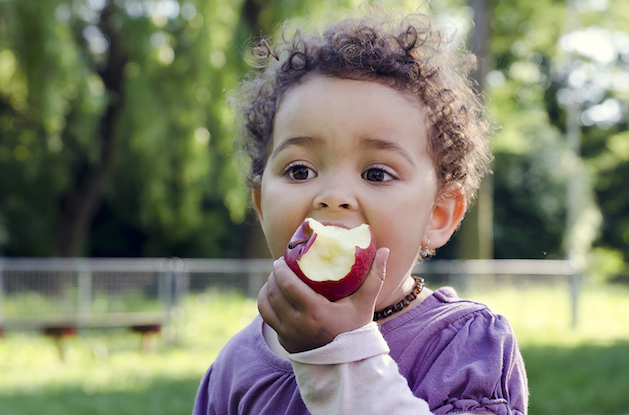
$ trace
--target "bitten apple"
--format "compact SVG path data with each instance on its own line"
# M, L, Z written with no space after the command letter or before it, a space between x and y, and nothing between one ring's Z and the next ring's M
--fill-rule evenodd
M302 223L291 238L285 253L285 261L294 272L315 291L323 295L331 301L335 301L350 295L355 292L366 278L375 256L376 246L374 234L367 223L351 229L334 226L326 226L311 218L307 218Z

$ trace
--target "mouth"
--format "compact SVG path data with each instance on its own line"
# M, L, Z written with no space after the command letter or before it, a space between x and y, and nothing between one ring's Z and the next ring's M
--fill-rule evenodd
M349 226L345 224L339 222L327 221L318 221L325 226L333 226L345 229L351 229L355 227L355 226L359 226L360 224L353 226Z

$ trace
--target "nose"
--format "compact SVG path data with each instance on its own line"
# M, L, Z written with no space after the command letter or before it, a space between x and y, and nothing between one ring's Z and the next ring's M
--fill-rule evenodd
M350 181L339 178L331 178L321 185L322 187L313 202L313 207L316 209L329 209L334 210L338 209L343 210L352 210L358 207L354 186Z

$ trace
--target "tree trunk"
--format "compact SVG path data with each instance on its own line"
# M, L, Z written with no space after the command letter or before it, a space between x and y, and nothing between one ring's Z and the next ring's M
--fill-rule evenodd
M477 202L468 213L466 218L463 222L459 234L459 247L461 259L493 259L494 254L493 249L493 178L490 174L484 178L479 190ZM474 30L470 40L470 50L477 55L478 67L471 75L478 85L479 94L483 92L486 77L491 65L491 58L489 46L490 34L490 19L487 7L487 0L470 0L470 5L474 11Z
M77 186L64 198L58 252L61 257L78 256L82 254L84 243L102 198L102 184L112 168L116 146L115 127L123 107L123 71L128 59L122 49L111 19L115 12L113 2L110 2L106 8L102 10L99 26L104 35L110 39L109 53L107 63L103 70L99 73L106 88L107 94L112 97L101 120L99 137L101 151L100 158L96 164L86 162L79 170L82 174L77 180Z
M269 0L245 0L242 7L242 16L250 28L254 40L265 36L269 36L271 34L266 32L269 28L265 27L260 18L261 11L269 5Z
M271 256L265 237L255 213L251 210L247 215L247 225L246 229L245 246L243 252L244 257L249 258L270 258ZM260 14L263 9L268 6L270 0L245 0L243 4L241 16L250 29L252 38L255 39L271 36L270 28L265 27L260 20Z

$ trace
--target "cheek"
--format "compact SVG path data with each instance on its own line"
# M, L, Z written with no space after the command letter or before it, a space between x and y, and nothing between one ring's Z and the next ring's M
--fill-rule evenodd
M290 230L291 226L291 222L284 214L283 221L281 215L275 214L265 215L264 231L272 256L276 259L283 255L291 236L294 231Z
M392 273L403 277L414 264L421 247L422 240L427 226L428 219L425 215L417 214L407 221L402 220L392 223L388 226L386 234L382 235L382 242L378 241L378 246L385 246L391 250L391 254L388 267Z
M300 214L300 209L290 209L277 198L272 202L268 204L264 212L264 219L263 228L272 257L276 259L285 254L285 249L293 234L305 217Z
M285 251L286 245L283 240L276 236L277 237L271 238L267 238L268 246L269 244L269 249L273 258L273 259L277 259L284 255ZM276 233L271 235L277 235Z
M391 273L400 277L404 277L407 273L414 265L417 258L417 254L419 253L421 240L419 236L415 238L405 238L391 248L390 261L387 271L390 271Z

